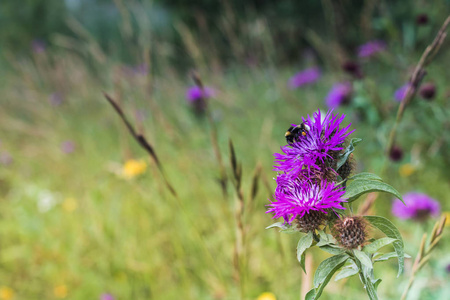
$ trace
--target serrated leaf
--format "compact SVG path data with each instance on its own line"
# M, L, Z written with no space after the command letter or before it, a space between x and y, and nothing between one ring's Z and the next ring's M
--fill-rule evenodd
M343 197L345 199L349 202L354 202L357 198L366 193L373 192L386 192L391 194L395 196L402 201L402 197L398 191L388 184L380 181L370 180L353 180L348 184L346 188L346 192Z
M353 252L355 255L355 256L361 263L363 265L369 269L373 269L373 265L371 260L369 256L364 252L356 249L354 249Z
M342 254L344 251L344 250L338 247L333 246L330 244L322 246L318 247L322 250L334 255Z
M364 216L364 218L370 222L373 226L377 228L381 231L388 237L398 240L392 243L397 254L398 258L399 269L397 277L404 272L404 246L402 237L400 233L393 223L387 219L383 217L377 216Z
M396 241L397 241L397 239L389 238L390 237L385 237L376 240L370 244L365 246L363 249L364 252L372 254L379 250L379 249Z
M316 296L312 299L318 299L320 296L323 290L334 274L337 271L344 265L349 257L347 254L341 254L339 255L333 256L321 262L318 267L314 276L313 284L314 284Z
M305 257L304 252L312 245L313 241L313 234L312 232L308 232L308 234L307 234L301 238L300 239L297 246L297 258L300 263L303 270L306 274L305 265Z
M359 271L358 268L355 263L351 260L348 261L351 261L351 264L346 266L336 275L335 280L336 281L358 274Z
M359 138L353 138L350 142L349 146L346 149L339 157L338 156L336 170L339 170L342 165L344 165L348 158L351 153L355 150L355 146L360 142L363 140Z
M382 181L381 177L378 176L378 175L366 172L362 172L354 175L348 178L348 180L373 180Z

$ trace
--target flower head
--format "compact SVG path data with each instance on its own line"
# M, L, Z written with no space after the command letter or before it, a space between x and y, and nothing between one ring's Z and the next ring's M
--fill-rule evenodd
M283 217L286 222L291 223L294 219L298 217L302 218L304 215L314 211L319 211L326 214L328 209L344 209L341 204L344 200L341 198L345 192L340 188L336 187L333 182L328 182L324 180L317 182L307 180L291 179L289 187L277 188L274 196L275 200L268 205L270 207L266 213L274 213L274 218ZM284 176L277 179L277 183L285 180Z
M214 89L207 87L202 88L198 86L191 86L186 92L186 98L190 103L195 102L201 99L207 99L213 97L214 97L215 93Z
M319 68L317 67L312 67L299 72L292 77L290 79L288 84L291 89L297 88L305 85L315 83L321 76L321 72Z
M341 105L342 104L347 104L350 100L351 95L352 91L352 86L350 82L343 82L341 83L336 83L329 92L326 98L326 103L329 108L335 108Z
M343 149L343 144L346 138L352 131L349 132L350 125L341 129L340 125L345 117L343 114L339 119L337 114L333 115L331 110L324 117L319 110L318 112L314 113L313 118L309 117L303 122L309 127L309 131L303 136L291 144L281 147L283 154L275 153L275 163L274 170L289 173L293 177L297 177L305 167L308 169L314 168L321 169L327 159L332 157L332 153Z
M3 300L9 300L14 298L14 292L11 288L3 286L3 287L0 288L0 299Z
M257 299L258 300L276 300L276 296L273 293L269 292L265 292L261 294L260 294Z
M407 84L405 84L395 91L394 95L394 99L399 102L401 102L406 95L406 93L410 85L408 82Z
M399 218L404 219L410 219L423 220L430 216L438 216L440 212L440 205L438 201L432 198L427 195L422 193L411 192L403 195L404 204L398 199L394 200L392 208L392 213Z
M386 44L384 41L378 40L373 40L375 41L370 41L358 47L358 56L361 57L370 57L376 54L377 53L384 51L386 48Z

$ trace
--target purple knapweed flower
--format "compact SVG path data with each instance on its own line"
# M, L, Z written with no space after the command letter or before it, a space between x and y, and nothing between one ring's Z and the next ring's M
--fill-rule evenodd
M414 219L422 221L426 219L430 216L437 217L440 213L440 205L438 201L432 198L427 195L422 193L411 192L403 195L404 204L398 199L394 200L392 208L392 213L397 217L403 219Z
M380 40L375 40L366 43L358 47L358 56L361 57L370 57L380 52L385 50L387 46L385 42Z
M315 83L321 76L321 72L319 68L317 67L311 67L300 72L291 77L288 84L291 89L297 88L305 85Z
M67 140L68 141L64 141L61 145L61 149L64 153L69 154L74 152L75 150L75 143L73 141Z
M399 102L401 102L403 100L406 95L406 93L410 85L409 83L406 83L395 91L394 95L394 99Z
M326 98L326 105L330 108L335 108L341 105L342 104L346 104L350 101L352 90L352 84L349 82L341 82L343 83L338 83L334 84L332 88L329 92Z
M348 135L354 131L349 131L350 125L341 128L341 124L345 117L343 114L339 119L337 114L333 115L331 110L324 117L320 111L314 113L313 118L308 115L307 120L303 119L304 124L310 128L304 137L297 139L294 143L280 147L283 153L274 153L276 164L273 170L288 173L293 177L297 177L305 166L308 170L312 167L319 169L324 164L326 159L331 157L329 151L338 151L343 149L343 143Z
M100 300L115 300L115 297L111 294L107 293L103 293L102 295L101 293Z
M40 39L34 39L31 43L32 52L37 54L45 52L46 48L46 45L44 41Z
M213 97L214 97L215 93L214 89L207 87L202 88L198 86L191 86L186 92L186 99L190 102L194 102L200 99L207 99Z
M325 179L317 183L307 180L294 179L286 181L285 177L279 175L277 178L277 188L274 196L275 200L268 205L270 207L266 213L274 213L273 218L283 217L286 222L290 223L297 217L303 217L304 215L313 211L319 211L325 213L330 209L344 209L341 202L347 202L341 198L345 192L342 187L336 187L333 182L327 182Z

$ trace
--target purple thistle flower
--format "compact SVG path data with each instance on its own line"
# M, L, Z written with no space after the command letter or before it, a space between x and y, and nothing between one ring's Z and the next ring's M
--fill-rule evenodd
M291 77L288 84L291 89L293 89L309 84L315 83L321 76L321 72L319 68L317 67L311 67L300 72Z
M411 84L407 83L405 84L395 91L394 95L394 99L399 102L401 102L406 95L406 93L410 85Z
M335 108L341 105L342 104L346 104L350 101L352 90L352 86L350 82L341 82L343 83L338 83L334 84L332 88L329 92L326 98L326 103L329 108Z
M207 87L202 88L198 86L191 86L186 92L186 98L190 103L195 102L201 99L205 99L209 98L214 97L215 93L214 89Z
M268 206L270 207L266 213L274 213L273 218L283 217L286 222L290 223L297 217L303 217L305 213L309 213L312 211L319 211L325 213L330 209L346 209L340 204L346 201L341 198L345 192L342 187L337 188L333 182L328 182L324 180L317 184L308 180L302 181L298 179L292 179L287 183L283 173L283 175L277 177L277 188L274 197L276 201L271 202Z
M403 219L415 219L421 221L427 219L430 215L437 217L440 213L440 205L438 201L432 198L427 195L422 193L411 192L404 195L403 199L406 205L403 204L399 199L395 199L393 203L392 209L392 213L397 217Z
M283 154L275 153L275 163L274 170L288 173L293 177L297 177L306 166L308 170L312 167L320 169L320 165L324 164L326 159L330 157L329 151L338 151L343 149L343 143L346 137L354 131L349 131L350 125L344 128L339 128L346 115L342 115L339 119L337 114L333 115L331 110L323 117L320 111L314 113L313 118L308 115L307 120L303 119L304 123L309 126L309 130L306 135L298 139L292 144L281 147Z
M379 52L384 51L387 47L385 42L380 40L373 40L375 41L370 41L358 47L358 56L361 57L370 57L374 55Z
M107 293L103 293L102 295L101 293L100 300L115 300L115 297L111 294Z

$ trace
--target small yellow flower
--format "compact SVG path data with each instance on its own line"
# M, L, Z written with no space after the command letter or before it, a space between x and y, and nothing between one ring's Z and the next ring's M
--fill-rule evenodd
M73 198L72 197L68 197L63 201L62 206L63 209L68 212L72 212L77 209L78 205L77 201Z
M416 169L412 164L407 163L400 166L399 171L400 176L404 177L408 177L414 173Z
M123 172L123 176L128 179L131 179L137 176L142 174L146 171L147 167L146 161L142 160L138 160L130 159L125 162L122 172Z
M261 294L260 294L257 299L258 300L276 300L276 296L273 293L269 292L265 292Z
M64 284L54 287L53 292L55 297L61 299L66 298L66 297L68 293L67 286Z
M11 288L7 287L1 287L0 290L0 299L3 300L9 300L14 298L14 292Z

